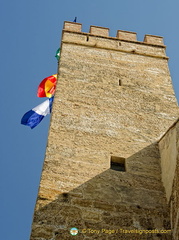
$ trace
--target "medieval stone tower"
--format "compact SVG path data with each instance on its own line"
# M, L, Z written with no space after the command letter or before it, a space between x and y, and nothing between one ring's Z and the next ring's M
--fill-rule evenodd
M81 32L81 23L65 22L62 37L58 76L58 82L53 107L45 158L32 227L31 240L69 240L73 239L82 240L110 240L127 239L131 240L146 239L178 239L179 212L177 171L178 171L178 145L179 125L177 121L179 111L173 90L163 38L158 36L146 35L143 42L137 41L136 33L118 30L116 37L109 37L109 28L90 26L90 33ZM78 235L71 235L70 230L73 226L78 229Z

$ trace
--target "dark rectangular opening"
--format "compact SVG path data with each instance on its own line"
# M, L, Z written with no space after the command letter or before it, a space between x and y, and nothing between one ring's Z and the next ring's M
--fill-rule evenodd
M121 157L111 156L110 168L112 169L112 170L125 172L126 171L125 162L125 158Z

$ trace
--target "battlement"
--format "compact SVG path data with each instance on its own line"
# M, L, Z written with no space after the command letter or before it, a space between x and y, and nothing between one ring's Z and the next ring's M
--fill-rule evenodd
M165 46L163 41L163 37L159 36L149 35L145 35L144 41L137 41L137 33L133 32L121 30L117 30L117 35L114 37L109 36L109 28L102 27L96 26L90 26L89 33L82 32L82 24L78 23L65 21L63 31L62 42L65 43L80 45L91 47L123 52L140 55L160 58L165 59L169 59L166 55L165 50L166 46Z
M137 39L137 33L128 31L121 30L117 30L117 32L116 39L121 40L131 41L135 42L139 42ZM159 36L151 35L145 35L144 37L144 41L139 43L150 44L165 47L163 40L163 37ZM108 37L112 38L109 35L109 28L96 26L90 26L90 29L89 34L92 35L104 37ZM64 23L64 27L63 29L68 31L82 33L81 28L82 30L82 24L78 23L65 21ZM113 39L115 38L113 37L112 37Z
M117 33L116 37L119 39L123 40L136 41L137 41L137 34L134 32L125 31L121 30L118 30Z
M82 26L82 24L78 23L65 21L64 24L64 25L63 29L66 30L72 31L75 32L81 32Z
M90 34L100 36L109 37L109 28L100 27L96 26L90 26Z

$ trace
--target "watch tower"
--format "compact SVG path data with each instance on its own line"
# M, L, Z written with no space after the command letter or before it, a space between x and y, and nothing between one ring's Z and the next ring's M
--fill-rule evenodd
M79 230L76 239L81 240L108 239L171 239L170 212L166 194L165 185L162 180L161 157L158 141L176 120L179 112L172 85L165 48L162 37L150 35L146 35L143 42L137 41L136 33L118 30L116 37L109 37L109 28L91 26L89 33L81 32L81 23L65 22L61 42L61 54L59 63L57 87L54 100L44 163L32 227L31 240L66 240L75 239L70 233L71 228L75 227ZM168 230L168 233L162 233L158 230Z

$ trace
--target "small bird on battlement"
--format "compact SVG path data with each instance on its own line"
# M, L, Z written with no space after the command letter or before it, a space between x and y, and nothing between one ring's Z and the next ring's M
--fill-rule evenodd
M77 21L77 17L76 16L73 22L76 22Z

